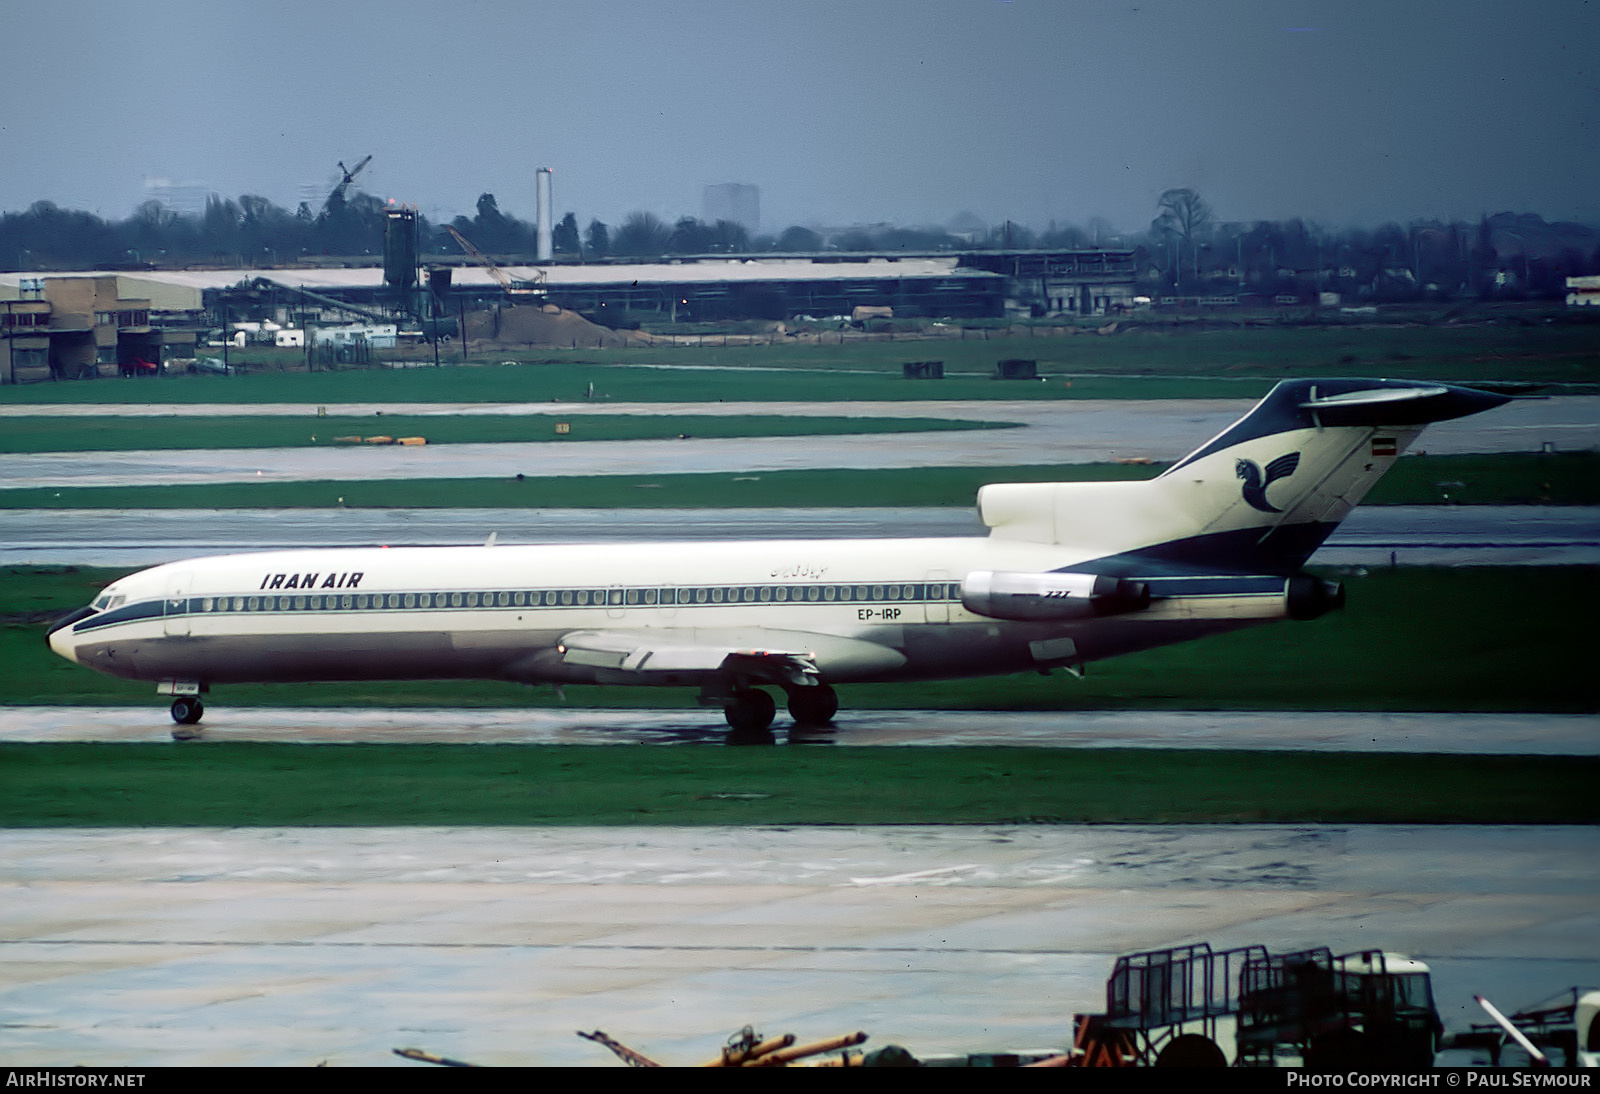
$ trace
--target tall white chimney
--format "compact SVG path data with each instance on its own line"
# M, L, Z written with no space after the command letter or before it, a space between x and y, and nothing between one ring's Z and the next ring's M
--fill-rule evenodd
M536 260L541 263L550 262L553 254L552 241L552 200L551 195L552 169L540 166L536 171L537 212L536 233Z

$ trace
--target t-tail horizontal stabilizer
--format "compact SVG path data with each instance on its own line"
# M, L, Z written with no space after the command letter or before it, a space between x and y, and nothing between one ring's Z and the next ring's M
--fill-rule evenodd
M1094 571L1121 574L1143 572L1153 564L1246 572L1290 574L1298 569L1429 423L1478 413L1509 402L1508 396L1451 385L1387 380L1325 379L1282 382L1237 422L1153 480L1143 482L999 484L984 487L979 494L980 515L997 538L1070 545L1100 557Z

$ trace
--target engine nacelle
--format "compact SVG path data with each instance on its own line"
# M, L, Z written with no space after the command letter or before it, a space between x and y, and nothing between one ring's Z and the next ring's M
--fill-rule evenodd
M993 618L1021 621L1057 621L1118 614L1142 610L1149 606L1151 597L1149 585L1143 582L1103 575L1076 573L1040 573L977 571L966 576L961 585L961 602L968 611Z
M1345 604L1345 591L1341 583L1326 581L1307 574L1300 574L1289 579L1286 584L1285 595L1285 609L1290 618L1301 621L1317 619L1328 612L1342 609Z

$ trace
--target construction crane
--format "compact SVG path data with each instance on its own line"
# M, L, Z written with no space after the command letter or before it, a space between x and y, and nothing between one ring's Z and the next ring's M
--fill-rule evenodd
M372 159L370 153L353 168L346 168L342 160L337 163L342 175L341 179L330 193L324 203L324 215L331 208L344 206L346 192L356 177Z
M542 295L543 289L528 287L519 287L489 258L452 226L444 225L466 254L487 270L489 274L502 288L507 294L515 296L534 295ZM540 282L544 281L544 271L537 271L535 280Z

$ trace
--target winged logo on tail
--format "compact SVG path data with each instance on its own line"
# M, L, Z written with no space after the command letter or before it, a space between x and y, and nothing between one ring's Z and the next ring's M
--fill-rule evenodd
M1295 452L1274 459L1267 464L1264 477L1261 469L1253 460L1236 459L1236 476L1243 481L1242 494L1244 500L1252 507L1262 512L1279 513L1283 511L1270 503L1266 497L1266 488L1275 481L1288 477L1294 473L1300 460L1300 452Z

